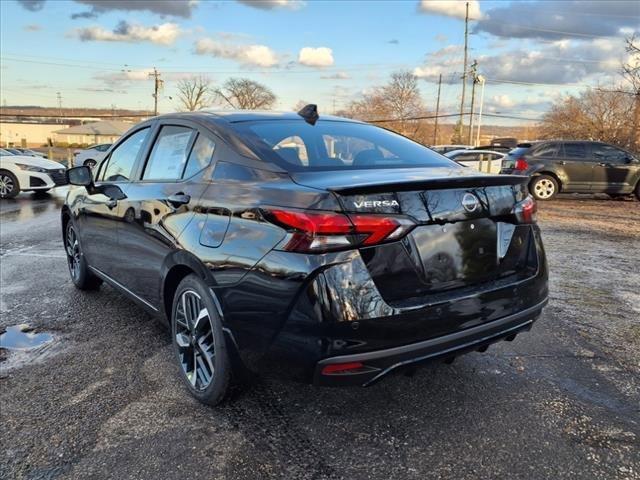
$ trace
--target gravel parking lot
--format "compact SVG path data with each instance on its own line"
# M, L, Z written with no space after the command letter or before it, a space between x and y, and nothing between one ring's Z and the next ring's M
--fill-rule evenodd
M29 352L0 351L0 478L231 478L354 479L495 478L550 479L565 478L640 479L640 203L574 195L541 205L540 220L551 268L551 302L531 332L481 353L468 354L450 365L435 363L418 370L413 376L398 375L370 388L324 389L263 379L219 409L202 406L181 387L174 369L167 330L108 286L95 293L79 293L70 282L60 236L59 208L63 192L37 197L26 195L0 203L1 282L0 295L0 330L23 323L54 336L52 342Z

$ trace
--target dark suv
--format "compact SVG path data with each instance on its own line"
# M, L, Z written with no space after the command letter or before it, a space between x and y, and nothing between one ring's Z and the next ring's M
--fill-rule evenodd
M521 177L483 174L467 169L420 145L380 127L335 117L319 118L312 107L299 114L237 112L219 113L200 112L161 116L135 126L117 142L94 172L84 165L67 170L71 188L62 211L62 227L72 282L80 289L93 289L105 282L169 323L180 375L192 394L205 403L217 404L223 397L233 376L246 378L247 372L264 372L322 385L370 385L396 369L435 358L451 359L465 351L484 350L490 344L529 329L547 301L547 266L539 229L535 222L535 204Z
M543 141L539 142L519 144L503 161L502 174L518 174L531 176L530 191L535 198L541 200L552 199L558 192L577 193L608 193L613 197L634 194L640 199L640 161L629 152L601 142L581 141Z

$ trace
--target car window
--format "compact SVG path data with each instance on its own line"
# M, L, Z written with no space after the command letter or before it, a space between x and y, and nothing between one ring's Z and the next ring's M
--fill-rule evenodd
M185 170L181 178L189 178L204 168L208 166L212 158L215 147L215 143L208 137L202 134L199 134L189 156Z
M583 143L576 143L564 142L564 156L568 158L577 159L587 159L587 154L586 145Z
M168 125L162 127L157 137L144 171L143 176L143 180L176 180L181 178L187 159L192 138L195 133L191 128L179 126Z
M495 154L491 154L491 160L499 160L503 158L505 156L501 154L493 153Z
M508 157L517 158L527 154L529 154L530 148L531 147L516 147L508 152Z
M315 125L311 125L302 120L282 120L243 122L234 124L234 128L241 136L245 143L260 158L277 164L290 171L382 168L435 167L462 168L455 163L419 144L385 129L371 125L352 122L318 121Z
M610 145L602 144L596 144L592 146L593 150L593 155L597 161L612 163L625 163L630 156L627 152L617 148Z
M131 135L112 152L106 165L104 172L101 177L101 180L114 182L127 181L130 179L137 157L146 139L149 132L149 127L140 130Z
M107 151L111 144L102 144L104 145L99 145L95 147L95 151L96 150L100 152L104 152Z
M557 156L559 148L559 143L550 143L542 145L533 151L532 154L533 157L539 157L552 158Z

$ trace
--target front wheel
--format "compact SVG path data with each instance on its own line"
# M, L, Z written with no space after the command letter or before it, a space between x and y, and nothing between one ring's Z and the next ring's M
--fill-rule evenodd
M92 159L89 159L84 162L84 166L87 166L93 169L97 164L97 162L96 161Z
M222 402L229 390L231 374L231 366L222 328L222 323L208 286L197 275L189 275L182 280L177 289L174 298L172 312L172 336L175 354L179 367L179 375L193 396L203 403L214 406Z
M555 197L559 190L559 185L555 178L548 175L542 175L534 177L530 184L530 191L536 200L549 200Z
M76 287L81 290L95 290L102 284L102 280L95 276L89 269L86 261L81 249L77 233L73 224L69 220L65 232L65 247L70 274L72 281Z
M18 179L11 172L7 171L2 171L0 174L0 198L7 199L13 198L18 195L20 191L20 187Z

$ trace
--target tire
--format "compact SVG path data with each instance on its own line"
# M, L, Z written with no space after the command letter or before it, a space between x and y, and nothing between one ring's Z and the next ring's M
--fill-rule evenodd
M636 199L640 201L640 180L636 186L634 193L635 193Z
M0 198L6 199L10 199L16 197L20 192L20 185L18 179L9 171L4 170L0 172Z
M540 175L535 177L534 177L529 186L530 192L536 200L551 200L556 196L559 190L559 185L556 179L549 175Z
M179 285L173 299L171 319L171 330L175 356L178 366L179 376L191 394L202 403L214 406L222 402L230 390L231 372L231 364L217 307L206 284L198 277L192 274L184 278ZM194 370L193 365L199 366Z
M70 275L75 287L81 290L97 290L102 283L102 280L93 274L89 269L85 258L82 252L75 227L71 221L68 221L65 230L65 248Z
M82 165L87 166L93 169L97 164L96 160L92 159L87 159L84 163L84 164Z

